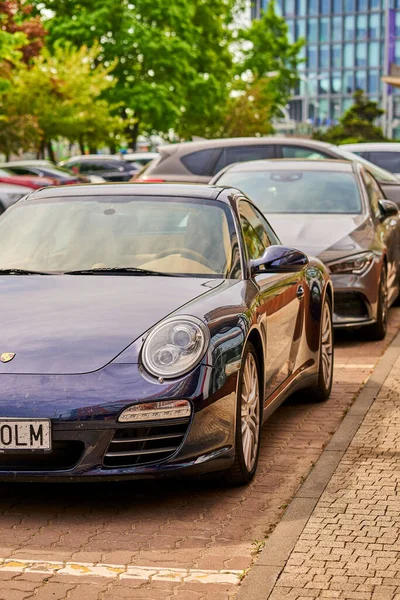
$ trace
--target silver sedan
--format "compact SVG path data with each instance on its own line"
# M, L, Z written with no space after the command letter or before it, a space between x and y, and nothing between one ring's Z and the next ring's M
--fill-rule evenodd
M330 268L334 289L334 326L339 327L366 327L371 339L382 339L386 333L388 309L399 295L400 253L400 221L397 206L385 198L385 194L370 172L363 165L339 160L299 160L239 162L228 167L215 176L211 183L237 187L250 197L266 215L283 243L300 249L319 258Z

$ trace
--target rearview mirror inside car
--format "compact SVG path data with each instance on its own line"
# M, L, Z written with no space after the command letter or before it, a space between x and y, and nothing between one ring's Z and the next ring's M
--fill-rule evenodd
M279 245L275 245L268 247L260 258L250 260L250 266L252 275L260 273L298 272L307 266L309 262L308 257L302 252L298 250Z

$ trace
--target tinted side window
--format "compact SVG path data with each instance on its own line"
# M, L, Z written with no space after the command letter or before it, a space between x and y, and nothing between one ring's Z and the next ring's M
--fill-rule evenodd
M192 174L201 175L212 175L211 169L209 167L215 152L214 148L206 149L195 152L182 156L180 160L184 165Z
M218 172L227 165L237 162L242 162L272 158L274 158L274 148L273 144L263 146L261 145L228 147L223 150L214 168L214 174Z
M260 216L249 203L242 201L240 204L240 222L247 253L248 259L257 259L262 255L265 249L272 244L264 224L265 220L261 220Z
M35 174L35 173L28 169L21 167L17 167L11 166L10 171L15 174L20 175L30 175Z
M328 155L312 148L303 147L291 145L285 146L281 146L282 158L292 158L315 159L328 158Z
M73 166L75 167L75 166L79 168L79 172L84 173L104 171L105 170L103 164L104 163L84 161L80 163L76 162Z
M371 151L369 154L369 160L378 166L387 170L393 173L400 173L400 152L386 152Z
M364 171L362 175L365 185L370 203L371 209L373 214L378 218L380 215L380 211L378 201L384 196L380 189L378 185L373 178L369 173Z

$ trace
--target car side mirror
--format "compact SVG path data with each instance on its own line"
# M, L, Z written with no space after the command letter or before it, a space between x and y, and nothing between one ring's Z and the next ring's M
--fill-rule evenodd
M383 221L391 217L395 217L398 216L399 212L397 205L393 202L389 200L385 199L380 199L378 202L381 215L381 221Z
M308 265L309 261L308 257L302 252L298 250L279 245L274 245L267 248L261 257L257 259L251 259L250 264L251 274L254 275L264 273L273 273L296 272L300 271Z

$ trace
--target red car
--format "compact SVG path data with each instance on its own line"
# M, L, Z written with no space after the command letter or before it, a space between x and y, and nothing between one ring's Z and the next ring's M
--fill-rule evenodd
M5 169L0 169L0 183L6 183L11 184L22 185L34 189L38 189L49 186L53 184L52 180L48 178L28 175L16 175L9 171Z

